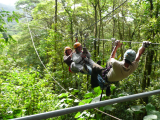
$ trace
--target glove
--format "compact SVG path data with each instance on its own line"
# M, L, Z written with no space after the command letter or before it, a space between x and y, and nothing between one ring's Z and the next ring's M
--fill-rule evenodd
M84 58L86 58L86 54L82 53L81 57Z
M143 41L142 46L142 47L146 48L152 43L148 41L147 41Z
M115 46L121 47L122 43L120 43L120 40L116 40L115 42Z
M85 54L86 53L87 55L88 52L86 48L84 46L83 48L83 53Z
M119 45L118 44L120 41L121 40L116 40L115 43L115 45Z

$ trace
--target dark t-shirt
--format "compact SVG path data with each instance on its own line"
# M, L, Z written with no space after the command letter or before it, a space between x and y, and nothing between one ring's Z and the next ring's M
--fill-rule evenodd
M70 56L66 56L66 54L63 58L64 61L69 67L73 61L72 61Z

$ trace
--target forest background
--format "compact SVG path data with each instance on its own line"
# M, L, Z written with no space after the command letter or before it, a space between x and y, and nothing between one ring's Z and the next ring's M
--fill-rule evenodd
M131 48L137 51L141 44L134 44L131 42L136 42L149 41L153 43L159 43L160 19L160 0L100 0L18 0L15 5L17 10L13 10L9 7L0 4L0 68L0 119L3 120L51 111L95 102L99 102L101 91L99 87L92 89L90 82L90 76L84 75L79 73L75 74L68 72L68 66L63 62L64 50L64 46L70 46L72 49L76 39L83 44L85 43L92 55L92 59L95 61L101 60L103 68L104 67L112 51L112 43L111 38L115 38L124 41L131 41L129 42L124 42L121 48L117 51L116 60L123 60L123 54L127 49ZM155 44L152 44L141 58L138 69L134 73L124 80L111 85L111 89L112 93L110 97L103 96L102 100L110 99L158 89L160 88L160 74L159 63L160 65L159 45ZM153 95L153 96L141 99L134 100L127 102L119 103L98 108L100 110L111 115L124 120L148 120L155 119L160 120L160 95ZM70 120L77 119L79 120L84 119L101 120L103 119L112 120L116 119L101 112L94 109L90 109L76 113L69 114L49 119L53 120L57 119L59 120L66 119ZM123 3L126 2L116 10L112 12L110 12ZM88 37L84 38L87 33ZM34 51L36 47L37 53ZM34 49L33 42L35 46ZM39 56L38 59L37 52Z

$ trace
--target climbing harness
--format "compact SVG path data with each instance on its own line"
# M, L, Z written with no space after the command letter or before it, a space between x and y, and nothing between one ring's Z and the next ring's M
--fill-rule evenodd
M70 65L69 68L69 72L73 73L71 70Z
M110 70L112 67L110 64L108 67L103 70L102 71L102 78L104 79L98 79L99 84L102 90L100 100L101 102L103 91L104 90L106 90L106 96L109 96L111 91L110 90L110 82L108 80L107 75ZM100 80L101 80L101 81L100 82Z

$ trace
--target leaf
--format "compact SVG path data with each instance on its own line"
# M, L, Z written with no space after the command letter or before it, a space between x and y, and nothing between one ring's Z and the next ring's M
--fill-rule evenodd
M73 90L75 88L69 88L69 91Z
M18 110L14 110L13 113L14 116L19 117L21 116L22 110L20 109L16 109Z
M74 118L78 118L81 114L79 111L75 116Z
M85 94L84 98L94 97L93 96L93 95L90 91L89 93Z
M74 102L77 103L80 101L77 99L75 99Z
M67 98L69 94L70 93L63 93L59 95L58 98Z
M79 106L82 105L90 103L92 100L92 98L88 99L86 99L82 100L79 104Z
M0 32L3 32L4 31L1 27L0 30Z
M128 96L129 94L124 92L120 94L119 93L118 97L124 96Z
M3 37L4 39L8 38L7 34L4 32L5 33L1 33L3 34Z
M108 105L104 107L103 110L107 110L112 111L116 108L112 107L112 105Z
M144 117L143 120L151 120L155 119L156 120L157 119L157 115L148 115Z
M79 90L75 89L74 90L75 93L79 92Z
M79 90L75 89L70 93L74 94L79 92Z
M146 108L147 113L148 115L151 111L155 110L155 108L150 102L149 104L147 104L145 108Z
M138 105L136 106L131 106L131 110L135 111L139 111L143 108L144 108L146 107L142 105Z
M115 84L111 84L111 88L110 86L111 90L112 91L116 88Z
M120 60L121 56L121 53L117 58L117 60Z
M6 44L8 42L8 38L5 38Z
M80 114L80 112L76 114L76 117L80 118L84 118L82 119L87 118L90 116L90 112L84 111Z
M85 120L83 118L79 118L76 120Z
M102 95L99 95L99 96L94 98L91 103L99 102L100 101L100 97Z
M158 119L159 120L160 118L160 112L155 110L153 110L148 113L147 111L147 114L153 115L151 114L157 115Z
M60 104L60 107L65 108L69 106L68 104L62 103L64 104Z
M95 91L97 97L98 96L100 95L102 91L99 86L94 88L94 93Z
M19 22L18 18L15 18L15 20L18 24Z
M73 101L73 99L66 99L67 104L68 103L72 103Z

